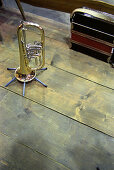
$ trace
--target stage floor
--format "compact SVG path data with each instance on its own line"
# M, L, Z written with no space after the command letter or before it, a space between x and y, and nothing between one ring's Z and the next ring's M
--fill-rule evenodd
M3 86L14 77L14 71L8 71L6 67L18 67L19 63L19 57L17 35L17 28L20 23L21 17L19 13L15 10L4 9L0 9L0 170L14 169L35 170L40 169L53 170L57 169L90 170L110 170L114 169L114 97L114 71L109 64L86 55L69 49L70 28L70 24L63 24L50 19L28 13L26 12L27 20L38 23L44 28L45 34L45 40L46 64L47 70L37 72L37 77L46 84L49 86L46 88L34 80L26 85L25 97L22 97L22 84L16 81L6 88ZM29 31L29 36L30 42L36 39L37 34Z

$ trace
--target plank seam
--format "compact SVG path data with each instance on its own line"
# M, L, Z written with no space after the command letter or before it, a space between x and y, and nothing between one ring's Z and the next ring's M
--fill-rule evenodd
M24 96L25 100L26 99L40 105L43 107L44 107L57 113L60 114L60 115L70 119L73 121L78 122L78 123L88 127L95 130L96 131L100 132L101 133L110 137L114 138L114 136L104 132L95 128L84 123L79 121L79 120L74 119L71 117L67 115L65 115L65 113L60 112L43 104L34 100ZM23 97L22 95L18 93L13 91L13 90L8 89L5 87L0 85L0 87L15 94L19 96Z
M3 132L0 131L0 135L10 138L10 140L12 140L16 143L29 149L33 152L35 152L47 158L57 164L69 170L70 170L68 167L61 163L57 161L51 157L39 151L32 148L32 147L20 142L16 142L16 140L12 137L8 135Z
M114 90L114 89L108 86L106 86L102 84L101 84L89 79L79 75L68 71L58 67L54 65L52 67L56 68L63 71L73 75L80 78L91 82L98 85L111 90ZM46 64L50 66L50 64L46 63Z

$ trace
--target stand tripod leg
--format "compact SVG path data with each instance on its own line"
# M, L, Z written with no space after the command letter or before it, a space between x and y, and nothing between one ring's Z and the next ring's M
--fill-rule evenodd
M15 77L10 81L4 86L6 87L16 79L16 77Z
M23 97L25 94L25 85L26 83L24 81L23 88Z
M35 77L34 79L40 83L44 86L46 87L48 86Z
M7 68L7 70L16 70L16 68Z
M39 70L47 70L47 66L46 68L42 68Z
M23 20L26 21L26 17L25 16L24 11L21 5L20 0L15 0L16 3L21 13Z

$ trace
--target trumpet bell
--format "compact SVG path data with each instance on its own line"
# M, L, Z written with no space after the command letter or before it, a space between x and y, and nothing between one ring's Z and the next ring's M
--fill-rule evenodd
M30 70L32 71L27 74L21 74L20 71L20 67L18 67L15 71L15 76L18 81L24 82L28 82L33 80L36 76L36 70Z

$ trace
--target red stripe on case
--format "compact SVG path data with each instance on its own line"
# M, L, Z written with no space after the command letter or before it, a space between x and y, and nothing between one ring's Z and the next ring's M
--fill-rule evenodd
M86 44L84 45L91 47L89 48L93 47L92 48L96 49L97 52L97 49L104 52L111 53L112 47L109 46L99 42L97 42L88 38L87 38L75 33L76 34L72 33L71 34L71 40L78 42L82 44Z

